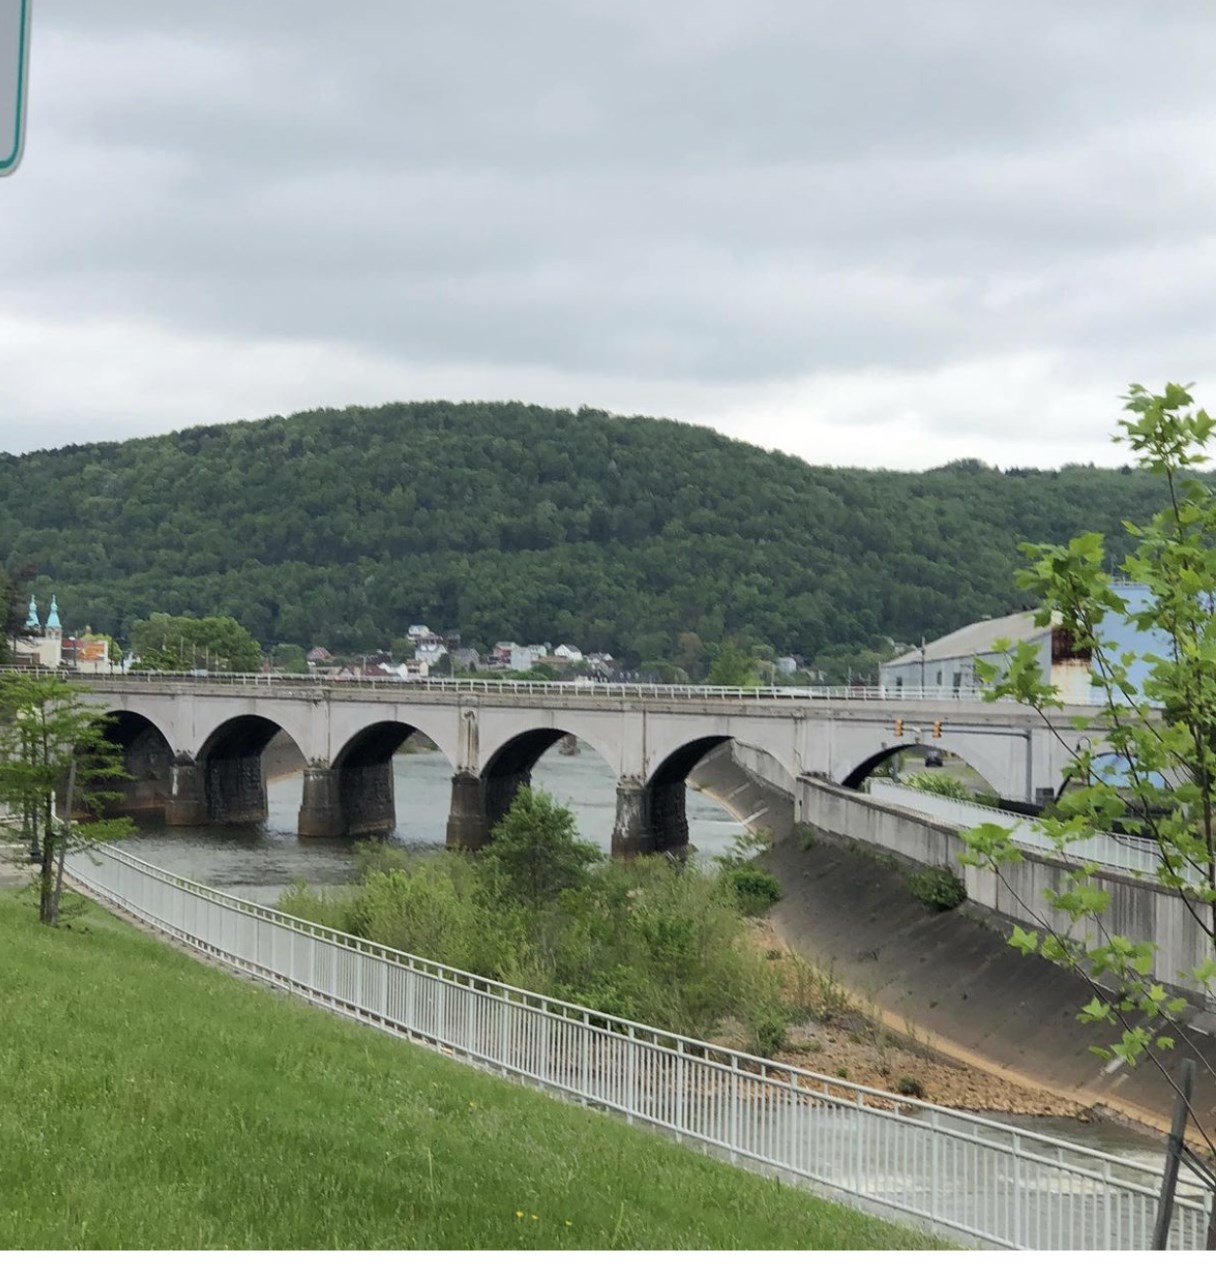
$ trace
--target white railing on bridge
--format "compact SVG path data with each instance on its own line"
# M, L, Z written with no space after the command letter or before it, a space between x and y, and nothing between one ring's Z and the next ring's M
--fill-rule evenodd
M453 678L409 680L385 676L330 676L317 674L139 671L94 673L23 667L0 670L27 674L52 675L90 684L192 685L218 688L315 689L365 688L392 691L495 694L525 698L541 695L595 699L658 699L755 702L776 701L978 703L984 701L981 689L885 688L877 686L740 686L686 685L590 680L549 681L520 679ZM1098 705L1097 689L1090 700L1073 698L1071 705Z
M968 1114L903 1098L645 1026L497 983L292 917L181 878L108 846L74 852L69 867L77 886L210 956L340 1013L502 1074L698 1144L734 1162L811 1185L861 1205L975 1241L1005 1247L1045 1249L1139 1249L1150 1243L1161 1173L1155 1164L1108 1154ZM1170 1248L1197 1249L1204 1245L1209 1204L1202 1190L1184 1173L1171 1229Z
M1011 842L1021 848L1079 864L1090 863L1139 876L1154 877L1161 864L1161 847L1150 839L1129 835L1100 835L1069 842L1062 853L1051 837L1036 827L1033 819L995 808L958 800L879 778L870 778L869 795L880 803L935 818L961 829L973 827L986 823L999 825L1009 829ZM1178 873L1198 886L1205 879L1201 869L1187 866Z

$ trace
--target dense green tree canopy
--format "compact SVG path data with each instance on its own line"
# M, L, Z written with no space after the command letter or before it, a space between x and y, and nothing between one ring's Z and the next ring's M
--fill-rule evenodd
M231 617L192 617L153 613L150 618L136 621L131 625L131 646L141 668L174 671L201 669L221 671L254 672L261 668L261 650L249 632Z
M1103 531L1115 556L1127 549L1120 517L1144 518L1155 508L1150 477L1081 467L1004 473L971 461L919 474L823 468L680 423L507 404L424 403L319 410L261 422L202 427L156 438L0 457L0 565L38 564L40 594L56 589L66 626L90 625L130 643L133 622L154 613L231 614L262 643L366 650L386 644L418 620L483 649L501 639L576 643L586 652L606 649L629 663L667 659L704 677L711 648L729 638L749 653L758 641L814 659L824 649L861 650L887 637L910 643L1028 602L1012 585L1019 541L1063 541L1080 526Z

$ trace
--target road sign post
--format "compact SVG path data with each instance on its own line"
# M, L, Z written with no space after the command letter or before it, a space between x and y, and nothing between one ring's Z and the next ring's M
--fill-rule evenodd
M0 0L0 177L14 173L20 161L24 142L28 77L29 42L31 0Z

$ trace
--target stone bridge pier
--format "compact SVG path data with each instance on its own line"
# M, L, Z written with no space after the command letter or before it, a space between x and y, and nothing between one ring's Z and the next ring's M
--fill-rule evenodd
M310 763L304 773L302 799L298 817L298 834L303 837L365 837L390 835L397 825L394 777L391 758L387 760L351 763L339 768Z

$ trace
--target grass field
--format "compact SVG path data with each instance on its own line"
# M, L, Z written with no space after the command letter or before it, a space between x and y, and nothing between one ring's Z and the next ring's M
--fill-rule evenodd
M935 1247L935 1242L722 1164L612 1119L550 1099L207 967L93 908L70 930L53 932L37 925L29 907L0 894L0 1248L485 1249L815 1249Z

